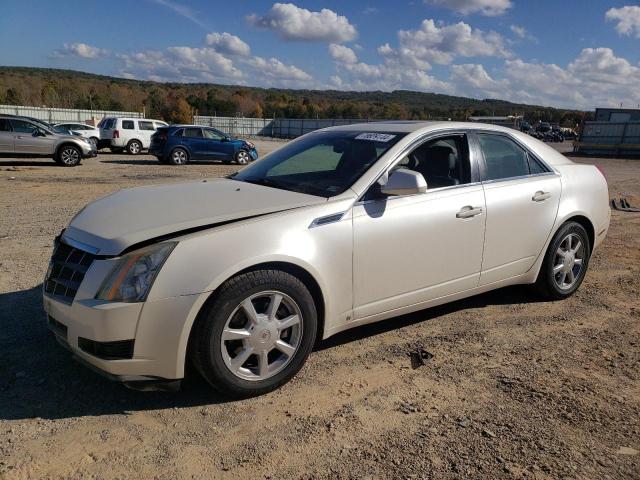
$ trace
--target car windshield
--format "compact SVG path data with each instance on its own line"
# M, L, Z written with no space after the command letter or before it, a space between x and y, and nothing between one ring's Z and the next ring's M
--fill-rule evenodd
M308 134L303 138L286 145L230 177L235 180L325 197L331 197L343 193L391 147L406 134L393 132L341 131L327 131Z

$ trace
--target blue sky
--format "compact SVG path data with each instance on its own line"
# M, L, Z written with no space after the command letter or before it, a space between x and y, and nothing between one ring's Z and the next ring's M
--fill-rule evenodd
M317 89L370 90L406 89L568 107L592 108L598 106L626 104L634 107L640 103L640 3L632 1L579 0L571 1L493 0L297 1L290 3L242 0L230 1L179 0L37 1L5 2L0 20L0 64L74 69L95 73L161 81L203 82Z

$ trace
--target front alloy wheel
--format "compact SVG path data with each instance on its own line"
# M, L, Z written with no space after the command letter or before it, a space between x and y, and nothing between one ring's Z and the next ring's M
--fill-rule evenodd
M296 302L284 293L276 291L265 291L252 295L241 302L228 318L221 336L221 351L226 366L232 373L240 378L251 381L264 380L278 373L290 363L299 347L302 336L302 314Z
M68 145L70 146L65 146L60 150L58 158L61 164L65 166L75 166L79 164L81 160L81 155L80 150L76 147Z
M244 150L241 150L236 153L235 159L237 164L244 165L248 164L250 160L250 157L248 152Z
M221 286L199 315L190 338L190 355L196 368L213 387L226 395L243 397L262 394L277 388L292 378L303 365L311 351L315 340L317 324L317 315L313 298L305 285L296 277L286 272L277 270L257 270L238 275Z

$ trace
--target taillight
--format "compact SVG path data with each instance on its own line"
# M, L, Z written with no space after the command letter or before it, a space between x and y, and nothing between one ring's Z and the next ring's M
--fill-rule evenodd
M113 133L113 137L111 138L117 139L115 138L119 138L119 132L118 130L114 130Z
M607 175L602 167L596 164L595 166L599 171L605 179L606 180L608 181Z

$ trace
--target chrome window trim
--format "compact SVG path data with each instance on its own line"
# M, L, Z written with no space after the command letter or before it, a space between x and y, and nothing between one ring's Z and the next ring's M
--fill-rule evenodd
M551 172L546 172L534 174L524 175L504 178L496 179L486 180L479 182L485 185L489 185L497 183L510 181L527 179L548 176L560 177L560 175L554 171L549 171Z
M418 196L423 197L432 193L438 193L444 191L452 190L462 188L476 186L481 186L482 182L478 181L464 184L455 185L430 189L423 193L418 193L406 195L398 195L390 196L383 198L367 200L363 200L359 199L354 203L354 206L361 205L365 205L373 202L388 201L403 198L414 197Z

